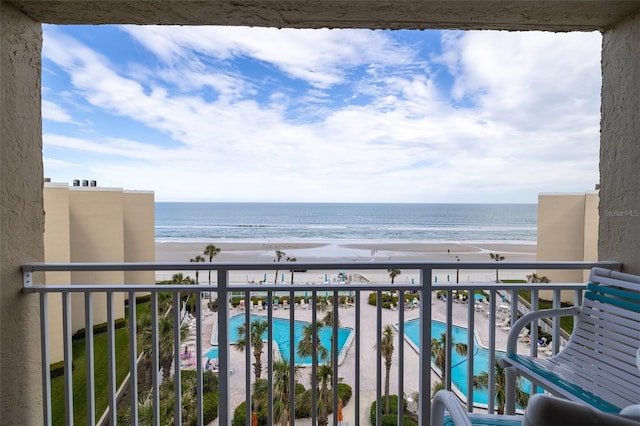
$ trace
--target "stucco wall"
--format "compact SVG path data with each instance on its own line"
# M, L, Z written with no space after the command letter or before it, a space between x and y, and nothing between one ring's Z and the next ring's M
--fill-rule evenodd
M129 262L155 262L155 216L154 193L141 191L123 191L124 200L123 209L124 243L124 261ZM153 284L155 281L155 273L152 271L127 271L125 274L125 284Z
M122 189L111 189L72 187L69 191L69 203L71 258L71 262L124 262L123 198ZM72 284L107 284L122 285L124 281L124 272L117 271L107 272L73 272L71 278ZM84 294L74 294L72 298L73 302L73 331L85 327ZM93 306L94 310L94 323L99 324L107 321L106 295L102 294L95 294ZM114 293L114 308L115 318L124 318L124 297L122 293Z
M44 260L43 247L44 221L42 191L43 187L40 92L42 34L40 25L14 9L1 4L0 15L2 41L0 45L1 64L0 73L1 100L0 129L0 337L0 424L35 425L42 423L42 403L39 300L36 294L22 295L22 278L20 264Z
M540 194L538 200L538 228L536 261L584 260L585 199L585 194ZM582 271L537 270L539 276L546 276L553 282L582 282Z
M44 198L45 224L44 240L45 248L45 262L58 262L67 263L71 261L70 252L69 196L68 185L46 184L43 192ZM62 299L61 295L56 293L48 295L49 309L48 316L50 351L50 362L54 363L63 360L63 332ZM46 285L71 285L71 272L66 271L62 272L46 272Z
M627 272L640 274L640 65L640 15L636 15L633 19L626 20L613 29L605 32L603 37L602 64L603 75L600 162L600 175L601 183L599 212L600 216L599 233L599 258L605 260L618 260L623 262L623 269Z

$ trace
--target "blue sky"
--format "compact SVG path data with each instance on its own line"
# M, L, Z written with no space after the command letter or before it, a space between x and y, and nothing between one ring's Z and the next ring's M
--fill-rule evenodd
M45 176L56 182L70 182L74 179L97 179L99 186L155 191L156 201L444 202L537 202L538 193L590 191L598 181L600 102L600 33L583 33L330 30L287 30L233 27L84 26L44 26L42 79L44 158Z

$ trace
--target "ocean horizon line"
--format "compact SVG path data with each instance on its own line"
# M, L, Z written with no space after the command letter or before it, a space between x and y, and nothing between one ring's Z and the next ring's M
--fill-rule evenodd
M312 237L314 238L296 237L270 238L269 239L257 238L210 238L202 237L180 238L168 238L164 237L155 239L156 244L174 243L187 244L192 244L223 243L258 244L265 245L295 243L312 243L332 245L357 244L379 244L384 245L395 244L402 245L425 244L435 245L452 244L481 245L501 244L510 245L536 245L538 240L521 239L523 240L501 240L497 239L487 240L436 240L432 239L416 240L383 239L327 238Z
M526 205L530 206L539 204L536 202L508 202L490 203L468 202L401 202L397 201L391 202L339 202L317 201L177 201L155 200L154 204L267 204L280 205L284 204L299 205L311 205L315 204L334 205L418 205L422 206L427 205L459 205L472 206L489 205L493 206L500 205Z

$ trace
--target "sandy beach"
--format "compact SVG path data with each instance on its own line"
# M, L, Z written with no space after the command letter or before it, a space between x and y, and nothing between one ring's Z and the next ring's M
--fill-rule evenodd
M534 244L484 244L478 245L458 243L389 243L367 244L360 242L331 243L323 242L287 242L265 244L249 242L211 242L222 250L213 262L270 262L274 260L276 248L286 252L286 256L294 257L299 261L387 261L391 260L424 261L454 260L469 261L489 260L489 253L500 253L506 260L519 261L534 261L536 256ZM368 292L362 292L357 300L361 307L360 354L355 354L355 344L350 345L342 364L338 366L338 375L343 382L354 385L356 356L360 358L360 424L369 424L369 410L376 393L376 375L371 373L371 367L377 363L376 351L370 349L375 346L377 309L367 303ZM394 356L391 379L391 389L397 389L399 372L398 345L402 342L404 349L403 370L404 392L408 397L418 391L419 356L416 348L396 335ZM203 252L206 243L181 243L171 242L156 244L156 257L159 262L186 261ZM244 377L247 371L244 361L244 354L236 351L232 345L230 351L232 374L231 402L232 410L245 399ZM203 354L212 347L212 337L217 319L203 304L202 334ZM488 345L490 332L487 310L474 312L476 337L483 346ZM460 282L470 281L495 280L494 271L463 271L460 275ZM454 325L466 326L469 309L469 304L452 304ZM340 307L338 315L341 326L355 328L355 309ZM446 303L434 299L432 306L432 320L446 321ZM324 277L317 272L295 273L296 282L322 282ZM359 271L373 282L390 282L387 271ZM382 309L382 324L397 324L399 311ZM352 399L344 408L345 421L355 425L355 404ZM496 349L505 350L507 331L495 328ZM311 321L312 310L294 307L295 320ZM262 279L262 271L252 271L253 276L243 273L235 277L240 280ZM419 309L404 310L405 320L419 317ZM395 282L406 281L416 277L411 271L404 271ZM436 271L436 275L445 283L447 274L454 279L454 271ZM300 381L307 386L310 368L301 369ZM273 310L274 317L289 318L290 310ZM310 420L296 420L297 425L311 425ZM520 342L522 352L528 350L528 346ZM438 377L432 372L432 382L439 381ZM513 271L521 279L523 271ZM231 315L240 313L240 309L233 309ZM255 311L256 314L266 315L266 311ZM286 274L287 283L291 274ZM190 341L196 340L192 334ZM503 320L497 319L496 325Z
M490 261L489 253L498 253L505 257L505 261L536 261L536 244L487 243L479 244L455 243L404 242L365 242L361 241L329 242L242 242L210 241L222 250L214 259L214 262L271 262L275 260L275 249L286 252L285 257L296 258L297 262L339 261L343 262L384 261L459 261ZM202 255L207 243L193 242L156 242L156 262L186 262L198 255ZM460 271L459 282L491 280L492 272L482 271ZM265 271L252 271L252 273L234 273L230 278L236 282L262 281ZM370 282L389 282L388 274L385 270L371 271L361 271L356 270L348 272L362 273ZM305 274L295 273L296 282L307 283L324 282L324 274L310 272ZM395 282L409 282L418 278L417 272L407 271L397 278ZM436 271L439 282L445 282L448 274L451 281L456 270L448 270ZM171 279L171 272L158 273L157 280ZM504 278L520 278L522 273L511 274L505 270ZM285 281L290 282L290 275L285 273ZM285 265L285 258L280 261ZM269 281L273 280L269 273ZM289 268L283 267L283 272Z

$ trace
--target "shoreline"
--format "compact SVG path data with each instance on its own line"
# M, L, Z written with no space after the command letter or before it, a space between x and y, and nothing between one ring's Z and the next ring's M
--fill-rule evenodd
M360 261L381 260L410 260L406 257L428 260L457 260L456 256L461 260L489 260L489 253L497 252L505 256L505 260L529 260L536 255L537 244L533 242L528 243L504 242L499 241L487 243L452 242L374 241L353 240L345 241L337 240L327 241L283 241L279 242L245 241L214 241L208 242L169 242L155 241L156 262L184 262L197 255L203 255L204 249L208 244L214 244L222 250L213 260L224 261L262 261L275 259L275 250L284 251L288 257L294 257L299 261L311 261L330 260L335 261L356 260Z
M506 261L536 261L536 244L502 242L497 241L485 244L475 244L463 242L435 242L391 241L383 242L355 241L294 241L288 242L236 241L232 242L213 240L207 243L193 242L156 242L156 262L186 262L198 255L205 257L205 263L209 262L208 256L202 254L207 244L214 244L222 250L212 262L275 262L275 249L285 251L279 275L284 276L284 282L290 282L289 263L286 258L295 258L297 262L354 262L413 261L417 262L446 261L490 261L489 253L498 253L504 256ZM434 271L434 279L438 282L455 282L457 278L461 282L495 281L495 270L458 270L452 268ZM295 272L295 281L299 283L320 283L337 281L338 270L331 274L326 271ZM269 284L274 281L273 271L239 271L230 273L230 279L236 283L259 282L268 277ZM346 272L355 276L364 276L369 282L382 283L389 282L389 273L385 270L373 270L360 266ZM419 271L406 270L394 280L399 283L406 283L419 280ZM513 279L523 278L529 271L502 271L501 277ZM155 275L157 280L170 280L173 272L166 271ZM189 275L191 271L182 271Z

